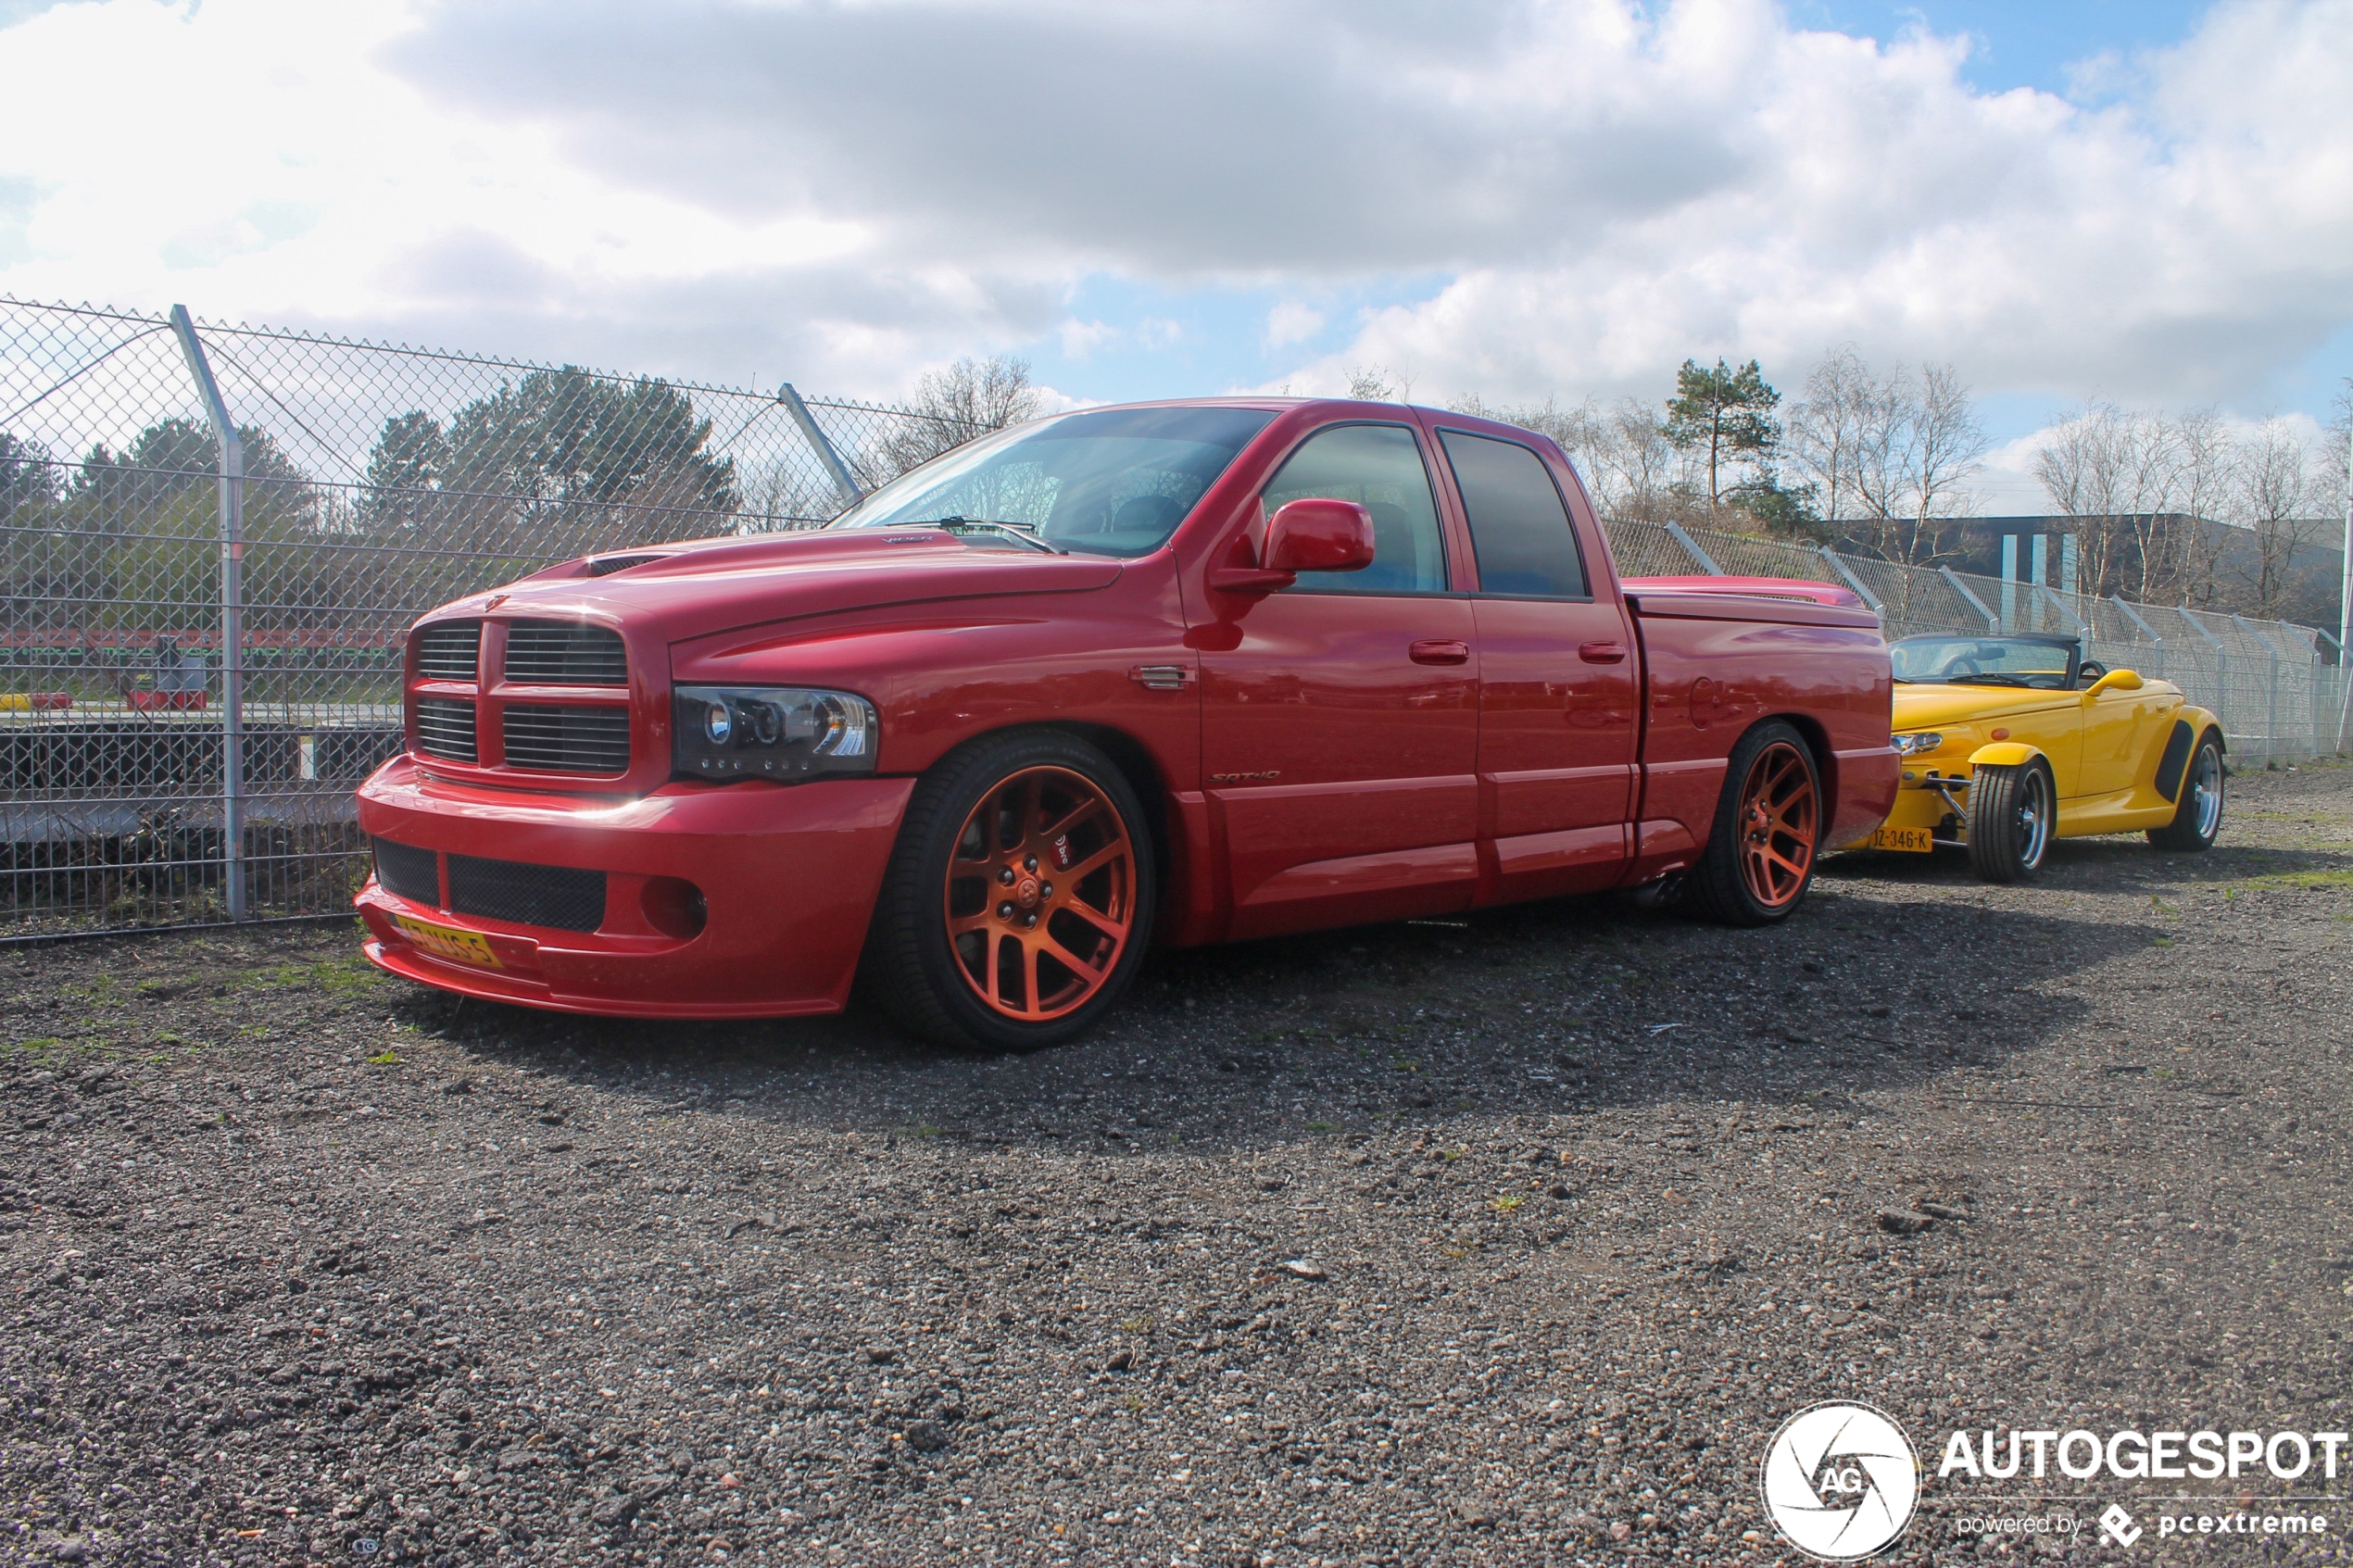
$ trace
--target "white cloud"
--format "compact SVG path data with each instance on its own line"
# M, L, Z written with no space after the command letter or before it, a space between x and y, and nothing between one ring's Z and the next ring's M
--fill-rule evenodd
M1271 350L1311 340L1323 329L1327 319L1322 311L1294 300L1277 303L1268 313L1262 341Z
M2086 99L1973 90L1960 75L1968 43L1917 31L1891 45L1791 27L1771 0L1532 0L1435 8L1412 0L1195 0L1182 6L1105 6L1084 0L484 0L329 7L291 0L210 0L192 13L114 0L48 8L0 35L0 285L19 296L189 302L211 312L737 379L782 370L808 387L888 394L942 358L1060 339L1069 356L1171 344L1171 322L1071 318L1075 287L1100 273L1160 289L1240 289L1278 298L1228 363L1287 348L1305 357L1269 380L1337 387L1353 364L1395 365L1428 397L1656 393L1682 357L1759 357L1786 389L1826 347L1853 340L1873 359L1954 360L1982 393L2255 402L2353 316L2353 0L2225 0L2182 47L2085 70ZM1370 312L1327 355L1323 300L1372 293L1416 301Z

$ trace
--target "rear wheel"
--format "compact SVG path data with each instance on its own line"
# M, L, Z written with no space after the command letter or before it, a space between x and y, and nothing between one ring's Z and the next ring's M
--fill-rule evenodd
M1973 868L1983 880L2006 884L2032 877L2039 872L2057 822L2056 793L2049 766L2038 759L2014 766L1980 766L1974 771L1969 795L1968 847Z
M2183 851L2204 851L2216 841L2223 814L2225 771L2218 741L2210 733L2201 738L2189 764L2173 821L2161 827L2146 830L2147 840L2158 847Z
M1759 726L1741 738L1729 759L1726 781L1705 851L1684 884L1684 900L1692 912L1728 924L1753 926L1779 922L1797 908L1810 884L1822 829L1821 793L1812 754L1795 729L1775 721Z
M1155 890L1149 832L1139 801L1116 767L1096 748L1067 735L1049 732L1005 735L952 756L918 784L876 909L864 965L867 989L901 1027L944 1045L1026 1051L1060 1044L1084 1032L1108 1010L1129 981L1148 942Z

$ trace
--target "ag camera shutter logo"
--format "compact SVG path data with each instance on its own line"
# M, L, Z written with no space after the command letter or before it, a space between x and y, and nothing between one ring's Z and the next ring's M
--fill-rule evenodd
M1900 1537L1916 1511L1919 1486L1917 1455L1906 1436L1890 1417L1868 1404L1831 1401L1815 1405L1789 1418L1775 1434L1763 1462L1761 1487L1764 1508L1785 1539L1806 1555L1825 1562L1855 1562L1881 1551Z

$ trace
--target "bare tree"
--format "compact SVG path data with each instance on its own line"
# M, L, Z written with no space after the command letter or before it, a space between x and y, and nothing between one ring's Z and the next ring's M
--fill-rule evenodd
M2078 541L2078 586L2087 593L2109 594L2125 587L2123 553L2128 546L2139 549L2144 529L2154 539L2164 514L2175 510L2183 463L2181 432L2159 415L2095 402L2063 421L2035 457L2033 470L2057 514L2072 521Z
M1411 397L1412 380L1410 376L1380 366L1359 366L1350 370L1348 396L1354 400L1376 402L1408 402Z
M2248 532L2247 547L2235 553L2240 608L2263 618L2277 618L2295 585L2293 570L2297 553L2311 545L2322 522L2310 515L2319 489L2310 456L2292 427L2277 417L2267 420L2241 443L2234 495L2234 521Z
M1917 379L1900 361L1882 381L1849 344L1831 353L1809 373L1806 400L1792 416L1791 457L1823 501L1826 519L1848 525L1875 554L1908 564L1931 564L1948 552L1945 524L1973 505L1969 483L1980 472L1988 440L1965 384L1952 365L1925 367Z
M1865 435L1866 411L1876 391L1871 372L1852 343L1841 346L1817 364L1808 374L1803 400L1792 409L1785 434L1784 452L1802 477L1814 485L1825 519L1837 524L1859 505L1856 468Z
M2218 595L2214 523L2224 512L2236 462L2236 447L2218 409L2208 407L2189 409L2173 420L2174 478L2171 512L2153 514L2138 528L2142 565L2137 592L2131 596L2145 602L2173 602L2187 606L2212 606Z
M919 418L897 420L877 454L885 472L871 477L879 480L892 477L990 431L1005 428L1038 416L1041 396L1030 382L1031 367L1027 359L994 355L985 359L963 357L942 370L928 372L919 379L908 410Z
M1981 472L1989 437L1976 416L1968 388L1950 363L1923 370L1918 396L1908 409L1909 428L1905 448L1905 471L1910 496L1911 526L1905 560L1926 565L1947 552L1944 524L1973 508L1972 480Z

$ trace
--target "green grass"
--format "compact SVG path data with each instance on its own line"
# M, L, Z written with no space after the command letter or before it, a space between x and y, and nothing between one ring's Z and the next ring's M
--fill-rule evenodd
M2319 889L2353 887L2353 869L2340 870L2293 872L2268 873L2239 879L2245 886L2269 886Z
M1337 1123L1319 1119L1307 1123L1308 1130L1320 1134L1327 1134L1340 1131Z

